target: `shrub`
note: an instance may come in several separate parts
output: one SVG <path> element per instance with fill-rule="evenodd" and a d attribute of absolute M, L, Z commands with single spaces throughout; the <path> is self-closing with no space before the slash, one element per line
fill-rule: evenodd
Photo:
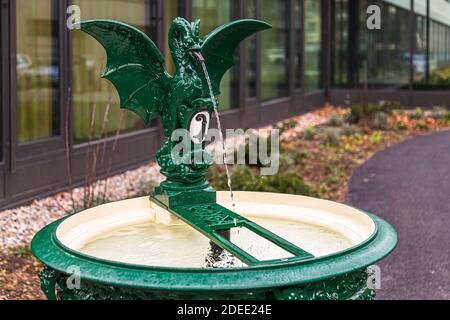
<path fill-rule="evenodd" d="M 250 150 L 252 149 L 253 145 L 249 140 L 246 140 L 244 145 L 239 146 L 239 150 L 236 150 L 234 155 L 235 159 L 239 159 L 238 155 L 242 152 L 244 152 L 245 164 L 249 166 L 255 166 L 260 168 L 268 166 L 270 166 L 270 163 L 263 163 L 260 158 L 259 151 L 257 152 L 256 157 L 256 164 L 254 163 L 250 164 Z M 262 141 L 265 141 L 267 148 L 267 155 L 269 158 L 272 154 L 272 137 L 273 136 L 269 135 L 266 140 L 262 139 Z M 260 145 L 259 147 L 254 149 L 259 150 Z M 258 142 L 260 142 L 260 139 L 257 139 Z M 278 152 L 276 149 L 274 152 Z"/>
<path fill-rule="evenodd" d="M 401 131 L 409 130 L 407 129 L 409 128 L 407 124 L 401 121 L 399 122 L 395 125 L 395 129 Z"/>
<path fill-rule="evenodd" d="M 283 172 L 286 171 L 292 170 L 292 168 L 297 167 L 304 167 L 305 163 L 305 159 L 309 156 L 308 155 L 305 151 L 295 149 L 294 150 L 284 151 L 280 153 L 280 164 L 279 171 Z"/>
<path fill-rule="evenodd" d="M 330 146 L 335 147 L 339 146 L 340 142 L 340 130 L 336 128 L 328 127 L 326 128 L 324 128 L 325 140 L 327 145 Z"/>
<path fill-rule="evenodd" d="M 442 68 L 444 69 L 439 69 L 431 72 L 428 80 L 424 77 L 414 83 L 414 89 L 441 89 L 446 90 L 450 88 L 450 68 Z"/>
<path fill-rule="evenodd" d="M 435 119 L 441 119 L 446 120 L 444 119 L 448 118 L 450 113 L 446 107 L 440 106 L 436 106 L 432 109 L 431 113 L 431 117 L 432 117 Z"/>
<path fill-rule="evenodd" d="M 404 110 L 404 106 L 398 102 L 394 101 L 389 101 L 383 100 L 385 101 L 380 101 L 378 104 L 380 108 L 380 110 L 378 111 L 385 112 L 390 114 L 394 111 L 399 110 Z"/>
<path fill-rule="evenodd" d="M 383 112 L 377 112 L 374 116 L 371 122 L 371 126 L 373 129 L 380 130 L 387 130 L 389 127 L 389 116 L 387 113 Z"/>
<path fill-rule="evenodd" d="M 408 116 L 412 119 L 418 120 L 422 119 L 424 115 L 424 110 L 423 112 L 422 108 L 418 107 Z"/>
<path fill-rule="evenodd" d="M 328 180 L 326 180 L 328 184 L 337 184 L 345 175 L 346 174 L 337 167 L 332 165 L 331 165 L 327 167 L 327 170 L 330 172 L 331 176 L 326 179 Z"/>
<path fill-rule="evenodd" d="M 304 139 L 307 140 L 313 140 L 315 138 L 316 134 L 316 128 L 314 127 L 308 127 L 305 131 L 303 135 Z"/>
<path fill-rule="evenodd" d="M 309 196 L 317 196 L 317 194 L 310 185 L 309 185 L 300 177 L 294 174 L 288 173 L 280 173 L 275 176 L 261 177 L 256 179 L 260 180 L 256 186 L 255 191 L 264 192 L 270 192 L 279 193 L 300 195 Z"/>
<path fill-rule="evenodd" d="M 344 125 L 344 123 L 346 122 L 346 118 L 345 120 L 344 116 L 338 114 L 334 112 L 333 112 L 330 118 L 329 123 L 330 126 L 338 127 Z"/>
<path fill-rule="evenodd" d="M 359 134 L 360 134 L 360 130 L 355 126 L 349 125 L 347 124 L 343 126 L 339 132 L 339 135 L 342 136 L 348 136 L 346 137 L 353 136 Z"/>
<path fill-rule="evenodd" d="M 450 123 L 450 112 L 445 113 L 447 114 L 441 119 L 444 121 Z"/>
<path fill-rule="evenodd" d="M 374 131 L 369 138 L 369 142 L 372 144 L 377 145 L 383 142 L 384 139 L 382 134 L 378 131 Z"/>
<path fill-rule="evenodd" d="M 357 123 L 365 119 L 371 120 L 378 112 L 383 112 L 387 114 L 391 114 L 394 110 L 403 109 L 403 106 L 398 103 L 394 102 L 386 101 L 382 101 L 378 103 L 356 104 L 350 106 L 351 112 L 348 120 L 352 123 Z"/>
<path fill-rule="evenodd" d="M 313 188 L 309 185 L 300 177 L 297 174 L 289 172 L 281 172 L 273 176 L 257 176 L 252 169 L 246 166 L 240 166 L 232 173 L 232 182 L 233 190 L 240 191 L 270 192 L 277 193 L 293 194 L 309 196 L 317 196 L 317 194 Z M 222 173 L 211 177 L 210 176 L 212 185 L 218 190 L 228 190 L 227 179 L 226 174 Z"/>
<path fill-rule="evenodd" d="M 283 133 L 284 131 L 288 131 L 291 129 L 296 128 L 294 127 L 298 124 L 296 120 L 292 119 L 288 119 L 290 120 L 285 121 L 278 125 L 275 125 L 274 128 L 280 130 L 280 133 Z"/>
<path fill-rule="evenodd" d="M 354 104 L 350 106 L 351 113 L 350 114 L 348 120 L 351 123 L 357 123 L 362 120 L 365 114 L 365 108 L 363 104 Z"/>
<path fill-rule="evenodd" d="M 421 121 L 416 124 L 415 128 L 423 131 L 429 131 L 430 128 L 429 127 L 427 123 Z"/>

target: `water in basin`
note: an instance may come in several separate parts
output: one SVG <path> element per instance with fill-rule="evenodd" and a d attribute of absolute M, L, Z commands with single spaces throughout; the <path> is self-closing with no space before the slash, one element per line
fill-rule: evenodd
<path fill-rule="evenodd" d="M 221 268 L 242 267 L 246 265 L 229 254 L 211 245 L 209 239 L 187 225 L 178 225 L 166 226 L 150 222 L 148 223 L 125 226 L 115 230 L 101 234 L 86 242 L 80 251 L 88 255 L 108 260 L 138 265 L 185 268 Z M 253 221 L 318 257 L 342 251 L 352 246 L 352 242 L 343 235 L 335 231 L 319 226 L 283 219 L 260 218 L 252 217 Z M 248 230 L 235 228 L 231 232 L 231 241 L 260 260 L 282 259 L 292 256 L 286 252 Z"/>

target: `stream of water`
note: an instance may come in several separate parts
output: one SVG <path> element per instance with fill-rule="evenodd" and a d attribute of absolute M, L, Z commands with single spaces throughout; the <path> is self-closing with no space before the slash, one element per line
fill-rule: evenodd
<path fill-rule="evenodd" d="M 221 146 L 223 155 L 223 159 L 225 170 L 226 171 L 228 188 L 229 188 L 233 211 L 235 211 L 236 206 L 234 196 L 232 185 L 231 177 L 228 165 L 228 161 L 226 148 L 222 130 L 222 127 L 217 103 L 215 98 L 211 81 L 204 59 L 200 52 L 195 52 L 195 56 L 196 55 L 202 67 L 208 86 L 210 95 L 213 105 L 214 112 L 217 120 L 218 127 Z"/>

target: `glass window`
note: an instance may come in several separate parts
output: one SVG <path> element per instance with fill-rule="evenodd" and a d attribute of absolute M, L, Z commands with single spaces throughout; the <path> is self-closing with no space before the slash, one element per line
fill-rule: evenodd
<path fill-rule="evenodd" d="M 436 1 L 430 1 L 430 12 L 431 18 L 429 22 L 429 55 L 427 58 L 427 22 L 425 13 L 421 13 L 417 15 L 417 32 L 416 37 L 424 39 L 420 41 L 416 40 L 416 52 L 414 58 L 414 89 L 427 89 L 446 90 L 450 89 L 450 63 L 449 59 L 450 25 L 449 19 L 450 15 L 448 8 L 450 8 L 450 4 Z M 427 73 L 427 66 L 429 72 Z"/>
<path fill-rule="evenodd" d="M 106 64 L 106 58 L 105 49 L 94 39 L 81 31 L 73 31 L 73 79 L 73 127 L 75 143 L 81 143 L 93 139 L 114 135 L 118 132 L 123 133 L 138 130 L 145 128 L 144 122 L 135 114 L 127 110 L 120 110 L 119 105 L 119 97 L 117 91 L 109 81 L 99 78 Z M 83 20 L 100 18 L 115 19 L 132 25 L 144 32 L 156 43 L 156 17 L 157 13 L 155 0 L 74 0 L 73 4 L 80 6 Z"/>
<path fill-rule="evenodd" d="M 409 10 L 391 5 L 385 4 L 382 7 L 382 20 L 386 26 L 391 26 L 380 30 L 369 30 L 365 28 L 361 35 L 362 36 L 361 43 L 363 46 L 362 51 L 366 57 L 365 63 L 360 71 L 360 79 L 362 83 L 366 82 L 370 87 L 381 88 L 389 87 L 403 89 L 408 88 L 409 79 L 410 51 L 410 38 L 411 22 Z"/>
<path fill-rule="evenodd" d="M 417 82 L 423 81 L 425 77 L 426 69 L 427 41 L 426 22 L 426 18 L 420 15 L 416 15 L 416 27 L 415 48 L 414 46 L 415 53 L 413 59 L 413 63 L 414 81 Z"/>
<path fill-rule="evenodd" d="M 409 63 L 411 21 L 409 10 L 405 9 L 406 3 L 402 8 L 388 4 L 384 1 L 376 0 L 346 1 L 335 1 L 335 10 L 339 10 L 334 19 L 335 32 L 334 37 L 333 69 L 334 71 L 333 82 L 339 86 L 346 87 L 393 88 L 404 89 L 408 88 L 409 78 Z M 381 30 L 370 30 L 366 27 L 367 17 L 366 11 L 368 6 L 375 4 L 381 8 L 381 20 L 384 26 Z M 423 45 L 421 37 L 417 37 L 419 45 Z"/>
<path fill-rule="evenodd" d="M 246 96 L 249 98 L 253 98 L 257 95 L 256 91 L 257 79 L 257 39 L 255 35 L 251 39 L 247 40 L 246 45 L 246 82 Z M 245 10 L 245 17 L 254 19 L 257 18 L 256 0 L 250 0 L 244 2 Z"/>
<path fill-rule="evenodd" d="M 438 31 L 438 25 L 435 21 L 431 21 L 430 26 L 431 31 L 430 32 L 430 73 L 433 74 L 438 68 L 438 48 L 439 44 Z"/>
<path fill-rule="evenodd" d="M 450 67 L 450 27 L 448 26 L 446 26 L 446 59 L 447 65 L 449 65 Z"/>
<path fill-rule="evenodd" d="M 446 54 L 445 50 L 446 44 L 446 29 L 444 25 L 440 23 L 439 24 L 439 48 L 438 65 L 440 69 L 444 69 L 444 68 L 448 67 L 446 60 Z"/>
<path fill-rule="evenodd" d="M 174 19 L 180 15 L 182 11 L 181 2 L 178 0 L 164 0 L 164 28 L 163 39 L 165 39 L 165 55 L 167 71 L 171 74 L 175 74 L 175 66 L 173 62 L 169 48 L 168 42 L 168 33 L 171 25 Z"/>
<path fill-rule="evenodd" d="M 306 91 L 318 89 L 321 87 L 321 56 L 322 52 L 321 47 L 322 35 L 321 4 L 321 0 L 304 0 L 305 8 L 305 62 L 304 83 L 304 87 Z"/>
<path fill-rule="evenodd" d="M 17 105 L 18 143 L 33 141 L 59 135 L 59 66 L 57 1 L 47 0 L 16 0 L 17 40 Z"/>
<path fill-rule="evenodd" d="M 3 116 L 3 91 L 2 78 L 4 77 L 0 77 L 0 162 L 4 161 L 3 160 L 3 134 L 4 129 Z M 0 17 L 0 43 L 2 43 L 2 32 L 1 14 Z M 0 72 L 2 72 L 3 66 L 3 62 L 2 55 L 0 52 Z M 4 181 L 0 181 L 1 184 Z M 2 73 L 0 73 L 0 74 L 4 74 Z"/>
<path fill-rule="evenodd" d="M 387 15 L 385 19 L 387 25 L 391 27 L 386 30 L 383 36 L 383 32 L 378 33 L 384 37 L 373 43 L 367 50 L 368 56 L 372 53 L 376 53 L 376 58 L 370 62 L 369 80 L 373 86 L 407 88 L 409 81 L 409 72 L 410 38 L 410 11 L 390 5 L 386 5 L 385 11 Z"/>
<path fill-rule="evenodd" d="M 284 1 L 261 0 L 262 20 L 272 24 L 273 28 L 265 31 L 261 33 L 262 43 L 261 72 L 261 99 L 265 101 L 277 98 L 288 96 L 289 60 L 288 62 L 289 42 L 289 15 L 289 3 Z"/>
<path fill-rule="evenodd" d="M 201 37 L 203 37 L 219 26 L 233 20 L 236 15 L 235 11 L 237 7 L 235 0 L 192 0 L 193 10 L 193 19 L 201 19 L 200 32 Z M 221 82 L 221 94 L 219 98 L 221 112 L 238 106 L 238 98 L 237 94 L 238 90 L 238 70 L 237 65 L 226 73 Z M 238 61 L 238 54 L 236 53 L 235 61 Z"/>
<path fill-rule="evenodd" d="M 348 57 L 349 15 L 348 0 L 337 0 L 333 2 L 334 10 L 333 19 L 333 24 L 335 32 L 332 34 L 333 42 L 331 49 L 333 52 L 333 60 L 332 64 L 334 72 L 332 79 L 333 85 L 339 87 L 346 86 L 349 80 L 348 75 Z"/>
<path fill-rule="evenodd" d="M 302 22 L 301 1 L 297 0 L 295 3 L 295 30 L 296 52 L 294 64 L 295 76 L 295 88 L 301 88 L 303 80 L 303 70 L 301 69 L 302 53 L 303 49 L 302 36 Z"/>

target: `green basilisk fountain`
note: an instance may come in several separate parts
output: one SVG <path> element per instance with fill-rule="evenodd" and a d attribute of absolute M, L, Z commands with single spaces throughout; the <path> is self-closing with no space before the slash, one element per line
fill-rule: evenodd
<path fill-rule="evenodd" d="M 135 112 L 147 123 L 157 117 L 161 118 L 167 142 L 157 153 L 157 161 L 161 168 L 161 173 L 168 178 L 159 186 L 151 197 L 157 203 L 205 235 L 215 244 L 231 253 L 247 264 L 259 264 L 257 259 L 241 249 L 224 236 L 231 228 L 244 227 L 249 229 L 298 257 L 311 258 L 310 254 L 253 222 L 216 203 L 216 193 L 204 179 L 213 158 L 205 151 L 204 141 L 213 113 L 219 124 L 219 132 L 222 133 L 216 98 L 220 93 L 220 83 L 224 75 L 234 64 L 234 55 L 239 44 L 246 38 L 257 32 L 270 28 L 269 24 L 261 21 L 248 19 L 235 21 L 218 28 L 203 39 L 199 35 L 200 20 L 190 23 L 182 18 L 175 18 L 169 30 L 169 46 L 176 69 L 175 76 L 169 75 L 165 68 L 164 58 L 157 47 L 144 33 L 133 27 L 115 21 L 105 20 L 96 20 L 81 22 L 81 30 L 89 34 L 99 41 L 106 50 L 108 58 L 103 77 L 111 81 L 119 92 L 121 107 Z M 191 152 L 181 155 L 181 161 L 174 161 L 173 152 L 176 142 L 171 138 L 176 129 L 189 130 L 191 139 Z M 231 193 L 232 193 L 228 169 L 226 168 Z"/>
<path fill-rule="evenodd" d="M 369 277 L 366 268 L 392 251 L 397 241 L 395 232 L 390 225 L 377 217 L 346 206 L 315 199 L 287 195 L 236 192 L 236 205 L 227 166 L 226 168 L 232 203 L 209 185 L 205 177 L 213 159 L 205 149 L 205 142 L 212 118 L 216 117 L 226 158 L 218 107 L 221 79 L 234 64 L 235 52 L 241 42 L 255 33 L 271 28 L 266 22 L 249 19 L 234 21 L 219 27 L 202 39 L 199 34 L 200 21 L 189 22 L 182 18 L 176 18 L 169 29 L 169 46 L 176 69 L 173 76 L 165 70 L 165 61 L 157 46 L 144 33 L 129 25 L 114 20 L 93 20 L 80 22 L 79 28 L 96 39 L 106 50 L 107 62 L 103 77 L 112 82 L 120 95 L 120 106 L 138 114 L 147 124 L 155 118 L 161 119 L 167 141 L 155 157 L 166 179 L 149 198 L 127 200 L 90 209 L 51 224 L 38 233 L 32 243 L 33 253 L 46 265 L 41 274 L 42 288 L 50 299 L 124 299 L 128 298 L 157 299 L 169 294 L 175 298 L 213 297 L 268 298 L 319 298 L 317 291 L 325 298 L 373 298 L 374 290 L 364 285 Z M 206 237 L 211 243 L 240 261 L 244 267 L 216 270 L 212 272 L 196 268 L 205 248 L 199 235 Z M 169 252 L 153 251 L 147 255 L 131 256 L 116 253 L 121 245 L 131 252 L 145 246 L 132 244 L 127 248 L 122 239 L 125 235 L 132 243 L 148 241 L 159 248 L 169 246 Z M 79 265 L 84 288 L 69 288 L 67 281 L 70 277 L 67 267 Z M 176 216 L 185 226 L 168 223 L 163 232 L 159 230 L 158 215 L 170 220 Z M 257 258 L 253 247 L 260 242 L 255 236 L 269 244 Z M 233 241 L 233 231 L 238 229 L 250 231 L 238 245 L 239 236 Z M 188 138 L 180 142 L 175 133 L 180 130 L 186 130 Z M 117 248 L 112 252 L 97 252 L 106 243 L 106 248 Z M 177 242 L 177 233 L 192 242 Z M 267 253 L 272 250 L 285 252 L 274 257 Z M 311 234 L 312 239 L 301 238 L 302 233 Z M 190 148 L 177 148 L 181 142 Z M 333 247 L 343 238 L 342 246 Z M 185 269 L 191 262 L 195 269 Z M 182 258 L 175 262 L 173 257 L 178 255 Z M 164 235 L 173 240 L 164 242 Z M 245 243 L 250 238 L 251 246 Z M 323 247 L 316 245 L 322 241 Z"/>

